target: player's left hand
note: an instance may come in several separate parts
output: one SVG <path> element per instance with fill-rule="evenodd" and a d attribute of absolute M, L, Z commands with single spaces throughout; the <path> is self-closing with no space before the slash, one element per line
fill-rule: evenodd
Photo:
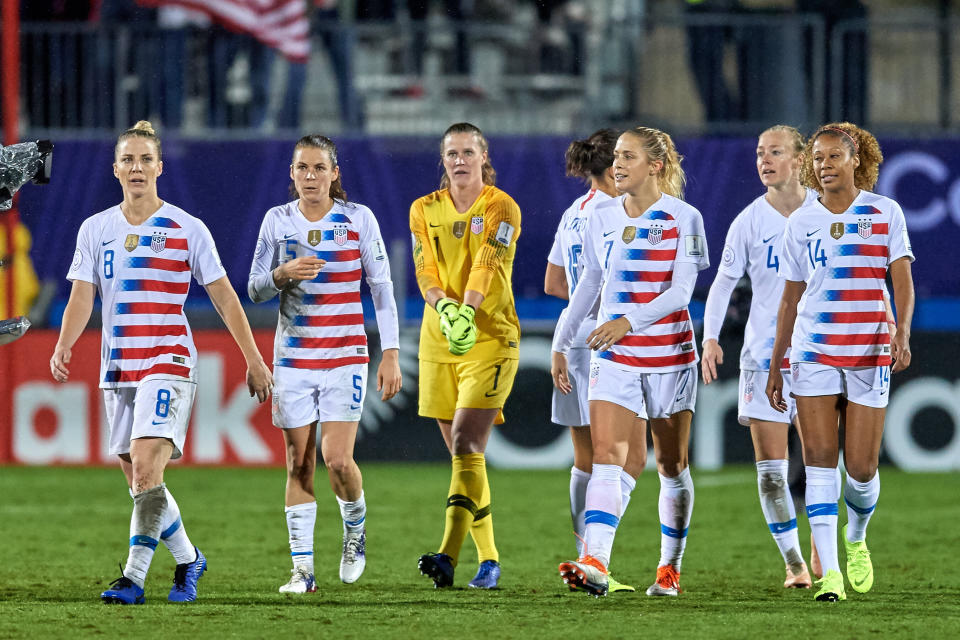
<path fill-rule="evenodd" d="M 572 386 L 569 381 L 567 355 L 553 350 L 551 357 L 551 374 L 555 388 L 565 395 L 572 391 Z"/>
<path fill-rule="evenodd" d="M 448 337 L 449 347 L 449 351 L 455 355 L 464 355 L 475 345 L 477 337 L 477 328 L 475 322 L 475 316 L 476 310 L 471 306 L 467 304 L 462 304 L 459 308 L 458 315 L 451 325 Z"/>
<path fill-rule="evenodd" d="M 377 376 L 377 391 L 382 391 L 381 399 L 385 401 L 389 400 L 395 396 L 402 388 L 402 375 L 398 359 L 399 350 L 395 348 L 383 350 L 381 362 L 378 367 Z"/>
<path fill-rule="evenodd" d="M 900 330 L 891 338 L 891 356 L 894 362 L 890 372 L 895 373 L 905 370 L 910 365 L 912 356 L 909 341 L 909 337 L 906 332 Z"/>
<path fill-rule="evenodd" d="M 607 322 L 599 326 L 593 331 L 589 335 L 586 340 L 587 345 L 592 349 L 598 351 L 603 351 L 608 349 L 617 343 L 631 330 L 631 326 L 629 322 L 625 317 L 621 317 Z"/>
<path fill-rule="evenodd" d="M 72 355 L 72 349 L 58 344 L 55 349 L 54 353 L 50 360 L 51 373 L 56 381 L 62 383 L 66 382 L 69 378 L 69 370 L 66 365 L 70 362 Z"/>
<path fill-rule="evenodd" d="M 269 396 L 273 387 L 273 378 L 270 370 L 261 358 L 254 362 L 248 364 L 246 376 L 246 380 L 251 397 L 256 396 L 260 403 L 264 402 Z"/>
<path fill-rule="evenodd" d="M 781 371 L 775 367 L 771 367 L 768 375 L 768 379 L 765 391 L 771 407 L 782 413 L 786 411 L 788 407 L 787 401 L 783 398 L 783 380 Z"/>

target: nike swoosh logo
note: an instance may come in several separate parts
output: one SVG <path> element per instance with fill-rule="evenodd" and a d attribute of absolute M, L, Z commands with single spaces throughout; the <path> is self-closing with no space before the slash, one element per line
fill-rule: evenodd
<path fill-rule="evenodd" d="M 825 515 L 830 515 L 829 509 L 825 508 L 819 508 L 812 511 L 808 511 L 808 517 L 815 517 Z"/>
<path fill-rule="evenodd" d="M 498 395 L 499 392 L 487 392 L 483 395 L 485 395 L 485 397 L 493 397 L 497 395 Z"/>
<path fill-rule="evenodd" d="M 109 240 L 111 241 L 102 242 L 102 246 L 105 246 L 113 242 L 115 240 Z"/>
<path fill-rule="evenodd" d="M 437 224 L 429 223 L 429 226 L 433 228 L 437 228 L 441 226 L 443 226 Z"/>
<path fill-rule="evenodd" d="M 610 235 L 611 234 L 616 233 L 616 230 L 612 231 L 611 231 L 603 233 L 603 237 L 606 237 Z"/>
<path fill-rule="evenodd" d="M 159 421 L 161 422 L 156 421 L 152 421 L 152 425 L 159 425 L 166 424 L 166 421 Z"/>
<path fill-rule="evenodd" d="M 805 235 L 808 237 L 810 237 L 818 233 L 819 233 L 820 229 L 809 232 Z"/>
<path fill-rule="evenodd" d="M 357 410 L 361 407 L 358 405 L 350 405 L 350 410 Z"/>
<path fill-rule="evenodd" d="M 778 236 L 777 235 L 776 233 L 775 235 L 770 237 L 770 238 L 764 239 L 763 238 L 762 243 L 766 244 Z"/>
<path fill-rule="evenodd" d="M 293 234 L 289 234 L 285 235 L 283 239 L 286 240 L 292 238 L 297 234 L 295 233 Z"/>

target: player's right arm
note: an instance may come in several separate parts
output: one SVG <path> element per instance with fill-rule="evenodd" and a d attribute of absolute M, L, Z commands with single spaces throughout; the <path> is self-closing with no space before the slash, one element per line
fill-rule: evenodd
<path fill-rule="evenodd" d="M 63 315 L 59 338 L 50 361 L 51 371 L 55 380 L 62 383 L 67 381 L 70 373 L 67 367 L 72 357 L 72 347 L 75 343 L 85 328 L 92 312 L 96 290 L 94 283 L 77 279 L 73 281 L 70 297 Z"/>

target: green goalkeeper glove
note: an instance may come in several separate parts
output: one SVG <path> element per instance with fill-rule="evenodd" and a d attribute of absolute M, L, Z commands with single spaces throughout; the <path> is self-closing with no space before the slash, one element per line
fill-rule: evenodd
<path fill-rule="evenodd" d="M 443 298 L 436 303 L 435 309 L 439 316 L 440 330 L 444 337 L 449 338 L 451 326 L 458 316 L 459 307 L 459 303 L 455 300 L 451 298 Z"/>
<path fill-rule="evenodd" d="M 470 305 L 464 304 L 459 307 L 459 311 L 458 315 L 451 325 L 447 335 L 449 344 L 449 351 L 455 355 L 463 355 L 469 351 L 475 344 L 477 339 L 477 328 L 475 322 L 475 316 L 476 310 Z"/>

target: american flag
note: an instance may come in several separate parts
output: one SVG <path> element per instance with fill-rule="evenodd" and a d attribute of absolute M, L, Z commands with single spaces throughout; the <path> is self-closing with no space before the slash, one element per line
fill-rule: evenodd
<path fill-rule="evenodd" d="M 308 60 L 310 47 L 309 34 L 309 19 L 305 0 L 137 0 L 138 4 L 149 7 L 176 6 L 205 13 L 214 21 L 234 31 L 249 33 L 268 46 L 278 49 L 286 58 L 294 62 L 304 62 Z"/>

